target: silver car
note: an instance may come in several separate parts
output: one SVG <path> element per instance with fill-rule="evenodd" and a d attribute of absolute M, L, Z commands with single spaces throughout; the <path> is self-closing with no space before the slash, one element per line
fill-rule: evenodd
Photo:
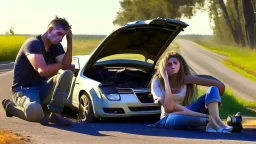
<path fill-rule="evenodd" d="M 93 51 L 91 55 L 87 55 L 73 56 L 72 62 L 76 67 L 76 72 L 74 75 L 70 93 L 66 101 L 66 106 L 79 111 L 79 117 L 85 122 L 92 122 L 99 118 L 122 117 L 138 116 L 160 114 L 160 106 L 155 104 L 151 93 L 150 92 L 150 81 L 154 73 L 156 62 L 173 40 L 184 28 L 188 26 L 186 23 L 177 20 L 158 18 L 152 19 L 154 20 L 137 21 L 129 23 L 114 31 L 102 41 L 97 48 Z"/>

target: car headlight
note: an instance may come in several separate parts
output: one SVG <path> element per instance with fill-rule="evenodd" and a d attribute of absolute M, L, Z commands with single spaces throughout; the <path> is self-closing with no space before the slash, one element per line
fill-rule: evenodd
<path fill-rule="evenodd" d="M 119 101 L 120 99 L 120 95 L 118 94 L 109 94 L 105 96 L 109 99 L 107 100 L 115 101 Z"/>
<path fill-rule="evenodd" d="M 120 94 L 119 96 L 117 89 L 112 86 L 103 86 L 105 85 L 99 87 L 99 89 L 100 89 L 102 94 L 104 94 L 107 99 L 111 101 L 120 101 L 121 99 Z"/>

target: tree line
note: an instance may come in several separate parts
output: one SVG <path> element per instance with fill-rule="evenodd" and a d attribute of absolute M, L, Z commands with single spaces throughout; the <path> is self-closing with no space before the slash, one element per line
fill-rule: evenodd
<path fill-rule="evenodd" d="M 256 0 L 120 0 L 121 9 L 117 12 L 117 16 L 112 23 L 122 25 L 130 21 L 151 19 L 154 18 L 159 17 L 177 19 L 181 19 L 185 17 L 190 18 L 195 15 L 197 10 L 203 10 L 208 12 L 210 21 L 214 23 L 213 30 L 213 34 L 218 42 L 225 44 L 230 44 L 230 43 L 238 45 L 242 47 L 249 47 L 252 49 L 256 47 L 256 19 Z"/>

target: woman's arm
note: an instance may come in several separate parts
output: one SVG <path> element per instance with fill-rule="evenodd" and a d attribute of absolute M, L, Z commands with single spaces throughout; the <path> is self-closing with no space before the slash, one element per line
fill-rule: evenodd
<path fill-rule="evenodd" d="M 201 113 L 192 111 L 183 106 L 179 104 L 175 103 L 174 106 L 174 112 L 172 113 L 186 115 L 192 116 L 205 117 L 209 117 L 205 114 Z"/>
<path fill-rule="evenodd" d="M 184 84 L 193 84 L 205 86 L 217 86 L 219 90 L 221 96 L 222 94 L 223 96 L 225 89 L 225 85 L 220 81 L 212 79 L 199 77 L 197 76 L 188 75 L 186 76 L 185 76 L 184 80 Z"/>
<path fill-rule="evenodd" d="M 173 112 L 174 108 L 174 103 L 172 94 L 168 78 L 168 76 L 164 78 L 165 93 L 164 96 L 160 97 L 160 101 L 163 106 L 165 110 L 165 112 L 169 113 Z"/>
<path fill-rule="evenodd" d="M 165 112 L 169 113 L 173 112 L 174 107 L 174 103 L 172 94 L 169 82 L 169 79 L 166 71 L 164 70 L 162 70 L 161 73 L 161 75 L 164 81 L 164 88 L 165 90 L 163 92 L 160 82 L 160 80 L 155 80 L 157 79 L 152 80 L 151 89 L 151 91 L 155 100 L 155 103 L 160 103 L 164 108 Z"/>
<path fill-rule="evenodd" d="M 205 117 L 209 117 L 205 114 L 196 112 L 190 110 L 183 106 L 176 103 L 174 103 L 173 110 L 171 111 L 167 111 L 165 110 L 166 112 L 171 113 L 186 115 L 191 116 Z M 161 97 L 158 99 L 160 103 L 161 104 L 164 102 L 161 102 Z"/>

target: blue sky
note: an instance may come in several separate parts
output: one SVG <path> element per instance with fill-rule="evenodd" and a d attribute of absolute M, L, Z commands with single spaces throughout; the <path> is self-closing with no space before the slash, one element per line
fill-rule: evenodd
<path fill-rule="evenodd" d="M 111 31 L 120 26 L 114 26 L 112 22 L 116 16 L 117 12 L 120 8 L 119 0 L 0 0 L 0 16 L 1 20 L 0 25 L 0 34 L 3 34 L 11 28 L 9 27 L 14 27 L 15 33 L 22 34 L 40 34 L 44 32 L 48 24 L 54 17 L 56 14 L 60 17 L 64 17 L 70 22 L 74 34 L 109 34 Z M 208 13 L 199 11 L 196 16 L 191 19 L 181 19 L 190 25 L 182 34 L 212 34 L 208 17 Z"/>

